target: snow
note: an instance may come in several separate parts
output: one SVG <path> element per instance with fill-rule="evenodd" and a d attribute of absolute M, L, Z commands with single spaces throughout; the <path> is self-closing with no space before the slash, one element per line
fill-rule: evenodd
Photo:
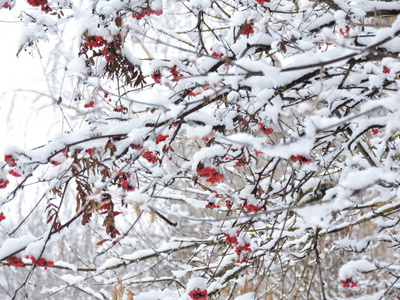
<path fill-rule="evenodd" d="M 350 261 L 346 263 L 340 268 L 339 272 L 339 276 L 340 280 L 344 280 L 344 281 L 349 278 L 352 278 L 361 274 L 361 273 L 365 273 L 373 271 L 377 269 L 377 267 L 375 264 L 368 261 L 364 259 L 360 260 L 352 261 Z"/>
<path fill-rule="evenodd" d="M 60 277 L 62 280 L 70 285 L 74 285 L 80 282 L 84 281 L 84 278 L 80 276 L 75 276 L 71 274 L 61 275 Z"/>
<path fill-rule="evenodd" d="M 4 260 L 11 255 L 26 247 L 38 239 L 31 235 L 24 235 L 18 238 L 9 238 L 4 241 L 0 249 L 0 260 Z"/>
<path fill-rule="evenodd" d="M 366 170 L 356 171 L 350 172 L 344 175 L 339 184 L 344 187 L 348 189 L 357 190 L 361 190 L 371 186 L 372 185 L 381 180 L 385 181 L 389 183 L 394 182 L 398 178 L 398 174 L 394 172 L 391 172 L 387 170 L 372 167 Z"/>

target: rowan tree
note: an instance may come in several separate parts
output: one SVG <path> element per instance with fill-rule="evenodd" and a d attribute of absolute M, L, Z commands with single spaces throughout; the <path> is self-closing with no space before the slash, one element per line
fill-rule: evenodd
<path fill-rule="evenodd" d="M 7 146 L 0 167 L 1 239 L 2 293 L 10 298 L 141 299 L 400 299 L 400 276 L 396 251 L 400 245 L 398 213 L 400 209 L 399 184 L 400 103 L 398 93 L 400 24 L 398 3 L 389 1 L 287 0 L 189 0 L 107 0 L 87 1 L 65 0 L 30 0 L 22 4 L 0 0 L 1 16 L 18 8 L 23 26 L 19 45 L 15 45 L 17 56 L 30 55 L 42 60 L 41 51 L 56 43 L 64 45 L 66 50 L 58 48 L 48 60 L 63 71 L 52 75 L 57 87 L 51 92 L 51 104 L 59 117 L 64 133 L 50 137 L 47 144 L 30 149 Z"/>

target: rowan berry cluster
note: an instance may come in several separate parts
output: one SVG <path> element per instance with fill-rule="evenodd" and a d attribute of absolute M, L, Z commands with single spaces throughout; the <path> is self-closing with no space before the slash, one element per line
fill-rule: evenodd
<path fill-rule="evenodd" d="M 189 96 L 194 97 L 201 94 L 201 92 L 200 88 L 197 88 L 195 89 L 189 93 Z M 209 89 L 209 87 L 207 86 L 201 88 L 204 90 L 204 91 Z M 200 92 L 196 92 L 198 91 L 200 90 Z M 195 90 L 197 91 L 194 91 Z"/>
<path fill-rule="evenodd" d="M 347 34 L 349 33 L 350 29 L 351 28 L 347 25 L 346 25 L 344 30 L 340 28 L 339 31 L 342 35 Z"/>
<path fill-rule="evenodd" d="M 293 155 L 289 158 L 294 162 L 300 161 L 302 163 L 310 163 L 311 161 L 311 159 L 307 159 L 306 157 L 300 155 L 294 156 Z"/>
<path fill-rule="evenodd" d="M 128 191 L 134 191 L 135 189 L 135 187 L 131 185 L 130 186 L 129 179 L 131 176 L 131 174 L 123 172 L 121 172 L 119 178 L 118 178 L 120 186 L 125 190 Z"/>
<path fill-rule="evenodd" d="M 15 256 L 13 256 L 8 258 L 5 260 L 13 266 L 17 268 L 22 268 L 26 265 L 22 262 L 23 261 Z"/>
<path fill-rule="evenodd" d="M 230 244 L 238 245 L 239 243 L 236 236 L 232 236 L 229 234 L 225 234 L 226 240 L 227 243 Z M 236 231 L 236 235 L 239 235 L 240 233 L 240 231 Z"/>
<path fill-rule="evenodd" d="M 235 164 L 235 166 L 240 167 L 244 166 L 246 163 L 246 159 L 245 155 L 242 155 L 239 159 Z"/>
<path fill-rule="evenodd" d="M 174 66 L 170 68 L 171 75 L 172 75 L 174 80 L 177 80 L 183 76 L 181 75 L 180 75 L 179 71 L 176 66 Z"/>
<path fill-rule="evenodd" d="M 26 2 L 32 6 L 37 7 L 42 5 L 46 5 L 48 1 L 46 0 L 29 0 Z"/>
<path fill-rule="evenodd" d="M 39 267 L 44 267 L 45 270 L 47 270 L 47 267 L 52 267 L 54 266 L 54 262 L 50 261 L 48 261 L 44 258 L 40 258 L 37 262 L 34 256 L 27 256 L 29 255 L 25 256 L 26 259 L 30 259 L 32 261 L 32 265 L 37 265 Z"/>
<path fill-rule="evenodd" d="M 101 53 L 105 58 L 107 62 L 111 62 L 117 57 L 111 53 L 110 52 L 108 49 L 104 49 L 100 51 Z"/>
<path fill-rule="evenodd" d="M 99 214 L 104 214 L 108 212 L 111 207 L 112 206 L 108 203 L 105 203 L 101 205 L 98 209 L 99 210 L 101 210 L 104 211 Z"/>
<path fill-rule="evenodd" d="M 5 155 L 4 161 L 11 167 L 15 167 L 17 165 L 15 160 L 12 155 Z"/>
<path fill-rule="evenodd" d="M 128 112 L 128 108 L 123 106 L 121 107 L 116 107 L 112 110 L 115 112 L 123 112 L 121 113 L 126 114 Z"/>
<path fill-rule="evenodd" d="M 388 67 L 384 66 L 383 67 L 383 73 L 386 74 L 390 73 L 390 69 Z"/>
<path fill-rule="evenodd" d="M 0 189 L 2 189 L 6 188 L 9 182 L 8 180 L 4 180 L 0 179 Z"/>
<path fill-rule="evenodd" d="M 373 135 L 374 135 L 378 134 L 379 130 L 377 129 L 373 129 L 371 130 Z"/>
<path fill-rule="evenodd" d="M 244 206 L 244 207 L 249 213 L 253 212 L 257 212 L 263 209 L 257 206 L 258 205 L 253 205 L 245 203 Z"/>
<path fill-rule="evenodd" d="M 46 13 L 51 12 L 52 10 L 48 5 L 48 1 L 46 0 L 30 0 L 26 1 L 32 6 L 37 7 L 41 6 L 41 10 L 45 12 Z M 8 5 L 7 6 L 8 8 Z"/>
<path fill-rule="evenodd" d="M 207 290 L 200 291 L 202 290 L 199 289 L 194 289 L 188 294 L 192 300 L 207 300 L 207 296 L 208 294 Z"/>
<path fill-rule="evenodd" d="M 85 43 L 85 45 L 91 47 L 89 48 L 96 47 L 101 47 L 107 45 L 107 41 L 102 38 L 104 37 L 98 36 L 94 36 L 90 38 L 89 38 L 88 42 Z"/>
<path fill-rule="evenodd" d="M 212 48 L 209 49 L 214 52 L 212 52 L 211 56 L 219 58 L 222 58 L 223 54 L 222 53 L 218 53 L 212 50 L 214 49 Z"/>
<path fill-rule="evenodd" d="M 9 6 L 8 2 L 5 2 L 2 7 L 3 8 L 8 8 Z"/>
<path fill-rule="evenodd" d="M 357 282 L 353 281 L 353 279 L 352 278 L 348 278 L 345 280 L 340 280 L 340 282 L 342 285 L 342 286 L 347 288 L 349 287 L 353 288 L 351 287 L 355 287 L 357 286 Z"/>
<path fill-rule="evenodd" d="M 213 202 L 209 201 L 207 205 L 206 204 L 205 208 L 215 209 L 213 208 L 218 208 L 221 206 L 219 205 L 218 205 Z"/>
<path fill-rule="evenodd" d="M 89 103 L 85 104 L 84 105 L 85 108 L 90 108 L 94 107 L 94 102 L 92 99 Z"/>
<path fill-rule="evenodd" d="M 260 129 L 264 134 L 269 135 L 273 133 L 275 131 L 271 128 L 266 128 L 260 121 L 258 124 L 260 128 Z"/>
<path fill-rule="evenodd" d="M 157 162 L 158 158 L 157 160 L 156 154 L 155 156 L 154 153 L 150 151 L 144 151 L 142 154 L 142 155 L 148 162 L 153 163 Z"/>
<path fill-rule="evenodd" d="M 232 202 L 228 200 L 225 202 L 225 203 L 228 210 L 230 210 L 232 207 Z"/>
<path fill-rule="evenodd" d="M 157 144 L 161 142 L 166 140 L 169 136 L 170 135 L 165 135 L 159 134 L 156 138 L 156 142 Z"/>
<path fill-rule="evenodd" d="M 21 177 L 21 175 L 15 171 L 14 170 L 10 170 L 9 173 L 11 175 L 15 177 Z"/>
<path fill-rule="evenodd" d="M 222 58 L 223 55 L 221 54 L 215 53 L 217 52 L 212 52 L 211 56 L 219 58 Z"/>
<path fill-rule="evenodd" d="M 235 252 L 237 256 L 236 264 L 237 263 L 248 263 L 248 256 L 250 251 L 251 253 L 250 243 L 246 243 L 245 245 L 241 246 L 236 246 L 235 248 Z"/>
<path fill-rule="evenodd" d="M 151 76 L 154 81 L 159 84 L 161 84 L 161 78 L 162 76 L 159 70 L 155 70 L 152 74 Z"/>
<path fill-rule="evenodd" d="M 0 214 L 0 222 L 6 219 L 6 218 L 3 213 L 2 211 Z"/>
<path fill-rule="evenodd" d="M 222 174 L 217 173 L 216 169 L 210 168 L 211 167 L 207 167 L 198 170 L 197 173 L 199 176 L 208 178 L 206 181 L 214 184 L 218 182 L 224 178 L 224 175 Z"/>
<path fill-rule="evenodd" d="M 254 33 L 254 30 L 252 24 L 254 23 L 251 21 L 245 25 L 241 32 L 242 35 L 249 35 Z"/>
<path fill-rule="evenodd" d="M 53 160 L 49 162 L 55 166 L 61 165 L 61 162 Z"/>
<path fill-rule="evenodd" d="M 153 11 L 150 7 L 148 8 L 141 11 L 143 12 L 133 12 L 132 15 L 133 18 L 140 19 L 145 18 L 143 17 L 151 15 L 153 14 L 159 16 L 164 13 L 163 12 L 162 10 Z"/>

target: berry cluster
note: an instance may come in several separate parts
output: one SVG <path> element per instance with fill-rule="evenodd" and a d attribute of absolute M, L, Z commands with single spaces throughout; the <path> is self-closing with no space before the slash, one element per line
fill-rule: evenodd
<path fill-rule="evenodd" d="M 47 267 L 54 267 L 54 262 L 50 261 L 46 261 L 46 259 L 42 258 L 40 258 L 37 262 L 34 256 L 28 256 L 28 255 L 24 258 L 31 260 L 33 265 L 37 265 L 39 267 L 44 267 L 45 270 L 47 270 Z"/>
<path fill-rule="evenodd" d="M 294 156 L 293 155 L 289 158 L 294 162 L 300 161 L 302 163 L 310 163 L 311 161 L 311 159 L 307 159 L 306 157 L 300 155 Z"/>
<path fill-rule="evenodd" d="M 8 180 L 4 180 L 0 179 L 0 189 L 2 189 L 6 188 L 9 182 Z"/>
<path fill-rule="evenodd" d="M 6 218 L 3 213 L 2 211 L 0 214 L 0 222 L 6 219 Z"/>
<path fill-rule="evenodd" d="M 183 76 L 181 75 L 180 74 L 176 66 L 174 66 L 170 68 L 171 75 L 172 75 L 174 80 L 177 80 Z"/>
<path fill-rule="evenodd" d="M 154 81 L 159 84 L 161 84 L 161 78 L 162 76 L 159 70 L 155 70 L 152 74 L 151 76 Z"/>
<path fill-rule="evenodd" d="M 225 202 L 225 203 L 228 210 L 230 210 L 232 207 L 232 202 L 228 200 Z"/>
<path fill-rule="evenodd" d="M 353 281 L 353 279 L 352 278 L 348 278 L 344 281 L 345 280 L 340 280 L 340 282 L 343 286 L 344 287 L 348 288 L 349 287 L 355 287 L 357 286 L 357 282 Z"/>
<path fill-rule="evenodd" d="M 202 290 L 199 289 L 194 289 L 188 294 L 192 300 L 207 300 L 207 294 L 208 296 L 207 290 L 200 291 Z"/>
<path fill-rule="evenodd" d="M 159 134 L 156 138 L 156 142 L 157 144 L 161 142 L 166 140 L 169 136 L 170 135 L 165 135 Z"/>
<path fill-rule="evenodd" d="M 15 177 L 21 177 L 21 175 L 15 171 L 14 170 L 10 170 L 9 173 L 11 175 Z"/>
<path fill-rule="evenodd" d="M 15 256 L 13 256 L 8 258 L 5 260 L 13 266 L 17 268 L 22 268 L 26 265 L 22 262 L 23 261 Z"/>
<path fill-rule="evenodd" d="M 135 187 L 131 185 L 130 186 L 129 179 L 131 176 L 131 174 L 127 173 L 121 172 L 119 177 L 118 179 L 121 186 L 124 190 L 129 191 L 134 191 L 135 189 Z"/>
<path fill-rule="evenodd" d="M 120 107 L 116 107 L 112 110 L 115 112 L 123 112 L 121 113 L 126 114 L 128 112 L 128 108 L 124 106 Z"/>
<path fill-rule="evenodd" d="M 142 155 L 148 162 L 153 163 L 157 162 L 157 158 L 156 155 L 152 154 L 154 153 L 150 151 L 144 151 L 142 154 Z"/>
<path fill-rule="evenodd" d="M 379 130 L 377 129 L 372 129 L 372 134 L 374 135 L 378 134 Z"/>
<path fill-rule="evenodd" d="M 242 35 L 249 35 L 254 33 L 254 30 L 252 24 L 254 23 L 251 21 L 245 25 L 241 32 Z"/>
<path fill-rule="evenodd" d="M 268 2 L 269 4 L 270 0 L 256 0 L 257 3 L 261 5 L 266 2 Z"/>
<path fill-rule="evenodd" d="M 8 8 L 9 6 L 8 2 L 7 2 L 3 4 L 2 8 Z"/>
<path fill-rule="evenodd" d="M 100 51 L 101 53 L 105 58 L 107 62 L 112 62 L 115 58 L 116 56 L 111 53 L 110 52 L 108 49 L 105 49 Z"/>
<path fill-rule="evenodd" d="M 236 167 L 241 167 L 245 165 L 246 164 L 246 160 L 245 155 L 242 155 L 239 159 L 235 164 Z"/>
<path fill-rule="evenodd" d="M 16 162 L 12 155 L 5 155 L 4 160 L 10 167 L 14 167 L 16 166 Z"/>
<path fill-rule="evenodd" d="M 258 205 L 253 205 L 245 203 L 244 206 L 244 207 L 249 213 L 253 212 L 257 212 L 263 209 L 257 206 Z"/>
<path fill-rule="evenodd" d="M 219 58 L 222 58 L 223 54 L 222 53 L 218 53 L 212 50 L 214 49 L 212 48 L 209 49 L 214 52 L 212 52 L 211 56 Z"/>
<path fill-rule="evenodd" d="M 142 10 L 142 12 L 141 13 L 137 12 L 133 12 L 132 15 L 132 17 L 137 19 L 141 19 L 146 16 L 148 16 L 154 14 L 158 16 L 159 16 L 164 13 L 163 12 L 162 10 L 155 11 L 153 10 L 149 7 L 149 8 Z"/>
<path fill-rule="evenodd" d="M 209 167 L 208 167 L 197 170 L 197 173 L 199 176 L 209 178 L 205 181 L 212 183 L 214 183 L 218 182 L 224 178 L 224 175 L 222 174 L 217 173 L 216 169 L 213 169 Z"/>
<path fill-rule="evenodd" d="M 189 96 L 194 97 L 201 94 L 201 92 L 195 92 L 193 89 L 193 92 L 192 90 L 189 94 Z M 208 88 L 210 87 L 207 86 L 203 87 L 203 89 L 204 91 L 210 89 Z M 199 90 L 201 88 L 196 88 L 195 90 Z"/>
<path fill-rule="evenodd" d="M 231 244 L 238 245 L 239 243 L 236 236 L 230 236 L 230 234 L 225 234 L 226 238 L 226 242 L 229 244 Z M 238 231 L 240 230 L 236 231 L 236 235 L 239 235 L 240 231 Z"/>
<path fill-rule="evenodd" d="M 98 210 L 102 210 L 104 212 L 100 212 L 100 214 L 104 214 L 108 212 L 111 207 L 112 206 L 108 203 L 105 203 L 101 205 L 98 209 Z"/>
<path fill-rule="evenodd" d="M 388 67 L 384 66 L 383 67 L 383 73 L 386 74 L 390 73 L 390 69 Z"/>
<path fill-rule="evenodd" d="M 61 165 L 61 162 L 53 160 L 49 162 L 55 166 Z"/>
<path fill-rule="evenodd" d="M 269 135 L 273 133 L 275 131 L 271 128 L 266 128 L 260 121 L 258 124 L 260 128 L 260 129 L 264 134 Z"/>
<path fill-rule="evenodd" d="M 213 202 L 209 201 L 207 205 L 206 204 L 205 208 L 215 209 L 213 208 L 217 208 L 221 207 Z"/>
<path fill-rule="evenodd" d="M 86 153 L 90 156 L 92 156 L 93 152 L 93 148 L 88 148 L 90 149 L 85 149 L 85 153 Z"/>
<path fill-rule="evenodd" d="M 238 258 L 237 257 L 236 263 L 248 263 L 248 255 L 250 251 L 251 253 L 250 243 L 247 243 L 243 246 L 236 246 L 235 248 L 235 252 Z"/>
<path fill-rule="evenodd" d="M 30 0 L 26 1 L 32 6 L 37 7 L 41 6 L 41 10 L 45 12 L 46 13 L 51 12 L 52 10 L 48 5 L 48 1 L 46 0 Z M 8 8 L 8 4 L 7 2 L 7 6 Z"/>
<path fill-rule="evenodd" d="M 89 103 L 85 104 L 84 105 L 85 108 L 93 108 L 94 106 L 94 102 L 92 99 Z"/>
<path fill-rule="evenodd" d="M 91 47 L 89 48 L 96 47 L 101 47 L 107 45 L 107 41 L 102 38 L 104 37 L 98 36 L 94 36 L 90 38 L 89 38 L 88 42 L 85 43 L 85 45 Z"/>
<path fill-rule="evenodd" d="M 339 31 L 342 35 L 348 34 L 350 30 L 350 28 L 347 24 L 345 27 L 345 30 L 344 30 L 340 28 Z"/>

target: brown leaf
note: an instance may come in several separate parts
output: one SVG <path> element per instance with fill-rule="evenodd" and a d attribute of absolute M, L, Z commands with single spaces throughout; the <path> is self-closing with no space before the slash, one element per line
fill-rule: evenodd
<path fill-rule="evenodd" d="M 55 215 L 53 215 L 49 217 L 47 221 L 47 224 L 51 222 L 53 220 L 54 216 Z"/>
<path fill-rule="evenodd" d="M 104 239 L 96 243 L 97 246 L 99 246 L 103 244 L 105 242 L 109 240 L 110 239 Z"/>
<path fill-rule="evenodd" d="M 122 20 L 121 16 L 118 16 L 114 21 L 117 27 L 121 27 L 122 25 Z"/>
<path fill-rule="evenodd" d="M 16 56 L 18 57 L 20 53 L 24 47 L 24 45 L 21 45 L 17 52 Z"/>

